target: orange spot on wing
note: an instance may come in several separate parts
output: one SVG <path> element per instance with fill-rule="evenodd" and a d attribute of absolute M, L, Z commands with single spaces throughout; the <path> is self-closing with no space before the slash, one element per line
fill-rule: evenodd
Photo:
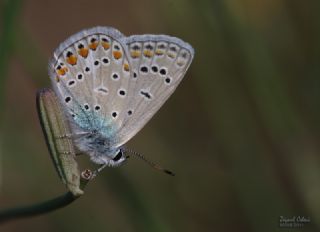
<path fill-rule="evenodd" d="M 85 58 L 88 56 L 89 50 L 86 48 L 82 48 L 78 51 L 79 55 L 80 55 Z"/>
<path fill-rule="evenodd" d="M 110 48 L 110 44 L 107 42 L 102 42 L 102 45 L 104 49 L 109 49 Z"/>
<path fill-rule="evenodd" d="M 153 56 L 153 52 L 149 50 L 144 50 L 144 53 L 143 51 L 144 56 L 149 58 Z"/>
<path fill-rule="evenodd" d="M 68 71 L 69 70 L 65 67 L 61 68 L 56 70 L 58 71 L 56 71 L 59 76 L 61 76 L 65 75 Z"/>
<path fill-rule="evenodd" d="M 124 65 L 124 69 L 125 71 L 129 71 L 129 64 L 125 63 Z"/>
<path fill-rule="evenodd" d="M 119 51 L 113 51 L 113 54 L 114 58 L 118 60 L 119 59 L 122 57 L 122 53 Z"/>
<path fill-rule="evenodd" d="M 98 46 L 98 42 L 94 42 L 89 44 L 89 48 L 93 50 L 97 50 L 96 49 Z"/>
<path fill-rule="evenodd" d="M 134 58 L 135 58 L 139 57 L 141 53 L 139 52 L 141 51 L 132 51 L 131 53 L 131 57 Z"/>
<path fill-rule="evenodd" d="M 69 64 L 74 65 L 77 63 L 77 57 L 74 55 L 72 55 L 68 57 L 67 56 L 66 60 Z"/>

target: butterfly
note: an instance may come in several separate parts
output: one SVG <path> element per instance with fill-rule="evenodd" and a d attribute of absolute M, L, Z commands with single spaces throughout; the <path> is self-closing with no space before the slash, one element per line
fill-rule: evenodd
<path fill-rule="evenodd" d="M 65 135 L 72 138 L 79 153 L 87 154 L 93 162 L 104 166 L 118 166 L 126 160 L 124 144 L 134 136 L 151 118 L 159 109 L 174 91 L 184 76 L 194 57 L 194 51 L 192 46 L 178 38 L 165 35 L 134 35 L 127 37 L 116 29 L 109 27 L 95 27 L 90 29 L 83 30 L 65 40 L 55 51 L 53 57 L 49 63 L 49 74 L 53 88 L 63 107 L 66 118 L 71 127 L 72 135 Z"/>

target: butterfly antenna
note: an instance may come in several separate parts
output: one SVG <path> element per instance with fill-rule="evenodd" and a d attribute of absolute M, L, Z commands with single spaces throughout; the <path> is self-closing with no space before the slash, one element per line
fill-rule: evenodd
<path fill-rule="evenodd" d="M 131 154 L 139 158 L 144 161 L 153 168 L 159 171 L 161 171 L 169 175 L 174 176 L 176 175 L 171 171 L 167 169 L 165 169 L 158 165 L 145 158 L 143 155 L 130 149 L 124 149 L 124 152 L 126 152 Z"/>

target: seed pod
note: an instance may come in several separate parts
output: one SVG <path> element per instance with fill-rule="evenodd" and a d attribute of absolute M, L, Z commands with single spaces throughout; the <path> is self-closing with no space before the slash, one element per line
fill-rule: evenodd
<path fill-rule="evenodd" d="M 80 171 L 77 163 L 75 159 L 75 148 L 74 148 L 70 126 L 67 121 L 64 112 L 58 99 L 54 92 L 48 88 L 37 91 L 37 108 L 39 117 L 45 138 L 52 160 L 59 176 L 70 192 L 72 192 L 74 196 L 79 196 L 83 194 L 83 192 L 80 188 Z"/>

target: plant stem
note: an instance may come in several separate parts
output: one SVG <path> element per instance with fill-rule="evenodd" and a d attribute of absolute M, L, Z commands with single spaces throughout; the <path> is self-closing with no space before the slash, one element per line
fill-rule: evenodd
<path fill-rule="evenodd" d="M 78 198 L 78 197 L 74 196 L 71 192 L 68 192 L 64 194 L 55 198 L 40 203 L 27 206 L 13 208 L 0 211 L 0 224 L 7 222 L 14 219 L 30 217 L 40 215 L 46 213 L 48 213 L 68 205 Z"/>
<path fill-rule="evenodd" d="M 64 207 L 70 204 L 82 195 L 75 195 L 69 191 L 64 194 L 55 198 L 48 200 L 35 204 L 19 207 L 6 209 L 0 211 L 0 224 L 2 224 L 12 220 L 23 218 L 31 217 L 44 214 L 49 213 L 53 211 Z M 87 184 L 91 179 L 92 172 L 89 170 L 85 170 L 82 174 L 80 185 L 81 190 L 84 190 Z"/>

